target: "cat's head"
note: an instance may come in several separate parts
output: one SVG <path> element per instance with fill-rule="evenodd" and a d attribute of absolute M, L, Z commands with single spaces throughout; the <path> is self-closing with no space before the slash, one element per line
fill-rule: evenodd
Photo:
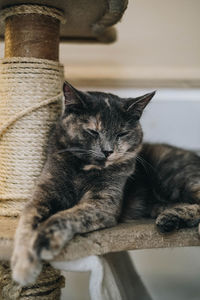
<path fill-rule="evenodd" d="M 62 128 L 60 137 L 60 141 L 63 146 L 63 152 L 67 151 L 72 153 L 86 162 L 86 164 L 102 167 L 108 166 L 112 164 L 125 161 L 136 156 L 140 148 L 142 141 L 142 131 L 139 120 L 145 107 L 154 95 L 155 92 L 147 94 L 143 96 L 135 98 L 121 98 L 115 95 L 101 92 L 82 92 L 72 87 L 69 83 L 65 82 L 64 85 L 65 109 L 60 124 Z"/>

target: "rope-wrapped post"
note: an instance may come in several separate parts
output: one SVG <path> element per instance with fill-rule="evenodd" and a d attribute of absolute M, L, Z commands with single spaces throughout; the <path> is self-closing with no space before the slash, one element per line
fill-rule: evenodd
<path fill-rule="evenodd" d="M 63 68 L 58 61 L 59 31 L 59 23 L 64 20 L 62 13 L 57 9 L 34 5 L 20 5 L 7 8 L 1 11 L 0 16 L 1 21 L 5 20 L 5 58 L 0 63 L 0 172 L 0 215 L 9 216 L 15 216 L 19 214 L 23 206 L 24 201 L 29 200 L 32 194 L 35 183 L 40 173 L 45 160 L 45 148 L 49 131 L 52 125 L 58 117 L 61 107 L 63 76 Z"/>
<path fill-rule="evenodd" d="M 49 131 L 61 112 L 62 104 L 63 67 L 58 63 L 59 31 L 59 24 L 64 21 L 62 12 L 54 8 L 36 5 L 20 5 L 7 8 L 0 12 L 0 22 L 5 21 L 5 58 L 0 61 L 0 216 L 19 216 L 25 202 L 31 198 L 35 184 L 45 162 L 45 149 L 47 142 Z M 1 264 L 0 284 L 3 299 L 39 299 L 55 300 L 60 299 L 60 273 L 49 266 L 40 277 L 35 285 L 26 289 L 17 290 L 18 296 L 10 296 L 10 291 L 16 290 L 16 285 L 10 281 L 8 290 L 5 286 L 5 278 L 9 278 L 9 268 L 5 269 L 5 264 Z M 52 284 L 51 280 L 43 284 L 45 278 L 52 278 Z M 5 273 L 2 279 L 1 272 Z M 43 290 L 37 290 L 41 286 Z"/>
<path fill-rule="evenodd" d="M 61 88 L 63 80 L 63 72 L 62 67 L 56 62 L 42 59 L 28 58 L 11 58 L 3 59 L 0 64 L 0 166 L 0 215 L 9 216 L 17 216 L 20 212 L 25 202 L 31 198 L 35 184 L 43 166 L 45 159 L 45 148 L 47 141 L 49 131 L 52 125 L 58 117 L 60 111 L 62 94 L 61 93 Z"/>
<path fill-rule="evenodd" d="M 49 264 L 43 265 L 43 270 L 35 284 L 31 286 L 23 287 L 23 288 L 16 283 L 13 283 L 11 276 L 11 271 L 8 263 L 4 262 L 0 265 L 0 300 L 32 300 L 36 299 L 45 300 L 55 300 L 60 298 L 61 292 L 61 288 L 64 287 L 65 282 L 64 281 L 64 277 L 59 274 L 61 273 L 57 270 L 54 270 Z"/>

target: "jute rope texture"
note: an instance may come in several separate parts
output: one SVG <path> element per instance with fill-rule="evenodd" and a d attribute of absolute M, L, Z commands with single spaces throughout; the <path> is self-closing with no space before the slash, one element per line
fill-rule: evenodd
<path fill-rule="evenodd" d="M 57 62 L 42 59 L 30 58 L 11 58 L 0 61 L 0 162 L 0 215 L 9 216 L 14 216 L 19 214 L 25 201 L 31 198 L 36 180 L 40 174 L 45 160 L 45 147 L 47 143 L 48 135 L 50 129 L 60 113 L 62 104 L 62 95 L 61 90 L 63 82 L 63 67 Z"/>
<path fill-rule="evenodd" d="M 0 19 L 2 23 L 6 18 L 7 18 L 14 15 L 27 14 L 40 14 L 49 16 L 58 19 L 63 25 L 66 21 L 66 20 L 63 14 L 63 12 L 58 9 L 50 7 L 38 5 L 24 4 L 22 5 L 17 5 L 13 6 L 3 9 L 0 13 Z"/>
<path fill-rule="evenodd" d="M 23 288 L 18 285 L 12 281 L 11 276 L 11 272 L 9 267 L 9 263 L 3 262 L 0 265 L 0 300 L 33 300 L 37 299 L 44 300 L 56 300 L 60 299 L 60 288 L 64 287 L 64 277 L 60 275 L 60 271 L 53 269 L 50 265 L 46 265 L 43 267 L 43 271 L 40 275 L 36 283 L 32 286 L 28 286 Z"/>

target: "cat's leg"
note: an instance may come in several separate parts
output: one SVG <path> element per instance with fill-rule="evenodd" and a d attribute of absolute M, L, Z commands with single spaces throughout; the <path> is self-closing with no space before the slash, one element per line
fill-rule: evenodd
<path fill-rule="evenodd" d="M 199 210 L 200 200 L 200 157 L 191 151 L 186 150 L 163 144 L 144 144 L 140 154 L 150 169 L 151 176 L 147 175 L 148 181 L 151 187 L 153 193 L 151 198 L 152 208 L 152 214 L 154 210 L 154 218 L 156 214 L 156 208 L 160 211 L 160 215 L 157 217 L 156 224 L 162 232 L 165 232 L 182 227 L 194 226 L 198 224 L 200 216 Z M 161 211 L 161 210 L 165 209 L 165 211 Z"/>
<path fill-rule="evenodd" d="M 170 232 L 177 229 L 187 227 L 193 227 L 197 226 L 200 222 L 200 205 L 196 204 L 192 204 L 180 203 L 181 204 L 176 204 L 165 206 L 156 206 L 152 211 L 152 217 L 156 217 L 157 215 L 156 221 L 156 225 L 160 231 L 164 233 L 166 232 Z"/>
<path fill-rule="evenodd" d="M 36 224 L 38 224 L 41 216 L 42 209 L 39 205 L 34 207 L 34 201 L 31 206 L 31 202 L 25 207 L 23 211 L 16 231 L 14 243 L 14 249 L 11 260 L 12 274 L 13 279 L 18 282 L 22 285 L 25 285 L 29 283 L 34 281 L 41 271 L 42 265 L 36 254 L 33 250 L 32 246 L 36 237 Z"/>
<path fill-rule="evenodd" d="M 52 216 L 42 224 L 35 242 L 34 247 L 40 259 L 48 260 L 54 258 L 61 250 L 66 243 L 73 238 L 74 235 L 78 233 L 85 233 L 99 229 L 116 225 L 121 206 L 120 203 L 120 193 L 111 189 L 108 191 L 99 191 L 99 193 L 90 191 L 86 192 L 83 198 L 79 204 L 67 210 L 62 211 Z"/>
<path fill-rule="evenodd" d="M 146 167 L 150 169 L 150 176 L 147 175 L 149 183 L 151 184 L 154 194 L 154 198 L 157 198 L 161 203 L 161 201 L 165 202 L 166 200 L 170 203 L 195 203 L 200 204 L 200 156 L 191 151 L 186 150 L 167 145 L 157 144 L 144 144 L 140 155 L 144 161 L 148 165 Z"/>
<path fill-rule="evenodd" d="M 73 189 L 65 181 L 65 185 L 59 182 L 59 188 L 57 185 L 57 174 L 52 175 L 45 169 L 41 176 L 38 185 L 31 201 L 29 201 L 22 212 L 16 232 L 15 237 L 13 254 L 11 259 L 12 275 L 14 280 L 23 285 L 34 282 L 41 270 L 42 265 L 41 261 L 33 247 L 37 236 L 37 232 L 42 223 L 54 213 L 62 209 L 66 208 L 66 202 L 67 202 L 69 206 L 73 203 Z M 71 192 L 67 194 L 67 201 L 62 201 L 66 194 L 66 192 L 60 188 L 60 185 Z"/>

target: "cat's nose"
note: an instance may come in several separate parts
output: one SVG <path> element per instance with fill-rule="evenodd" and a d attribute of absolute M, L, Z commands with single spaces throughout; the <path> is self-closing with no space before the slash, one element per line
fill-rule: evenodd
<path fill-rule="evenodd" d="M 112 150 L 109 151 L 105 150 L 101 152 L 105 153 L 104 154 L 106 158 L 110 156 L 113 152 Z"/>

